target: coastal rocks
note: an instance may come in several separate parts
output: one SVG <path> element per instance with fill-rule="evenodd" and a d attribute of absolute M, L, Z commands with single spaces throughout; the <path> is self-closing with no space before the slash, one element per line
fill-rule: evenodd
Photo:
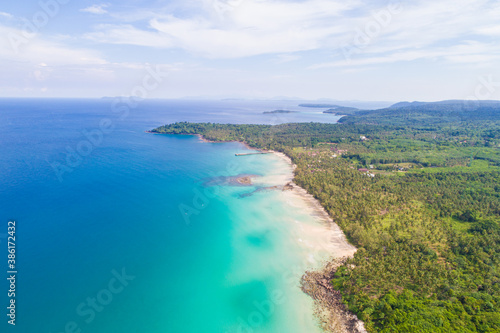
<path fill-rule="evenodd" d="M 204 181 L 203 185 L 207 187 L 214 186 L 235 186 L 248 187 L 255 186 L 254 181 L 262 176 L 250 174 L 241 174 L 234 176 L 220 176 L 207 179 Z M 284 185 L 264 186 L 257 186 L 257 188 L 251 192 L 247 193 L 240 194 L 240 198 L 247 197 L 260 192 L 275 191 L 292 191 L 296 188 L 292 182 L 289 182 Z"/>
<path fill-rule="evenodd" d="M 241 198 L 247 197 L 260 192 L 271 191 L 292 191 L 295 189 L 294 185 L 290 182 L 286 183 L 288 184 L 283 185 L 279 185 L 264 187 L 260 187 L 253 191 L 248 193 L 241 194 L 240 197 Z"/>
<path fill-rule="evenodd" d="M 358 319 L 356 315 L 350 312 L 342 301 L 342 297 L 339 291 L 334 289 L 330 282 L 333 278 L 336 271 L 345 261 L 348 257 L 337 258 L 327 264 L 322 270 L 316 271 L 307 271 L 303 276 L 301 280 L 301 290 L 314 299 L 315 315 L 319 320 L 321 328 L 326 332 L 337 333 L 367 333 L 362 321 Z"/>
<path fill-rule="evenodd" d="M 260 192 L 272 191 L 277 190 L 282 190 L 283 186 L 279 186 L 278 184 L 278 186 L 260 187 L 251 192 L 247 193 L 244 193 L 239 195 L 240 198 L 243 198 L 251 196 Z"/>
<path fill-rule="evenodd" d="M 248 186 L 253 184 L 252 182 L 252 178 L 249 176 L 240 176 L 242 177 L 238 177 L 234 180 L 239 184 L 242 185 L 246 185 Z"/>

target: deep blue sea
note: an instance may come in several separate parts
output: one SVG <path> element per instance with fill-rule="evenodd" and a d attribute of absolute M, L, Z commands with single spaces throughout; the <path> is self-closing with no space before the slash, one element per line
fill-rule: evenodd
<path fill-rule="evenodd" d="M 301 270 L 294 272 L 304 251 L 297 244 L 302 241 L 291 223 L 314 223 L 301 209 L 286 204 L 277 192 L 263 191 L 247 197 L 255 188 L 222 183 L 216 186 L 207 186 L 212 178 L 248 174 L 265 176 L 290 167 L 274 155 L 264 155 L 244 161 L 235 159 L 234 153 L 248 151 L 243 145 L 236 143 L 204 143 L 194 136 L 153 135 L 144 132 L 157 126 L 178 121 L 275 124 L 289 122 L 336 122 L 338 118 L 313 109 L 298 108 L 297 102 L 269 101 L 143 101 L 136 104 L 114 103 L 112 99 L 90 100 L 66 99 L 0 99 L 0 275 L 0 332 L 40 333 L 113 332 L 179 333 L 272 332 L 295 333 L 316 331 L 310 300 L 297 289 Z M 7 324 L 8 288 L 7 277 L 7 222 L 16 220 L 16 327 Z M 303 113 L 276 115 L 261 114 L 276 109 L 301 110 Z"/>

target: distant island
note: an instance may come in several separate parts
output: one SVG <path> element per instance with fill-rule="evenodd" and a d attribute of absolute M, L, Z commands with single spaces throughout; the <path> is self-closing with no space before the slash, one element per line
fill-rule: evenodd
<path fill-rule="evenodd" d="M 299 104 L 300 107 L 317 108 L 334 108 L 339 107 L 338 105 L 330 104 L 309 104 L 305 103 L 307 104 Z"/>
<path fill-rule="evenodd" d="M 280 110 L 275 110 L 273 111 L 266 111 L 262 113 L 265 114 L 276 114 L 293 113 L 299 113 L 299 111 Z"/>

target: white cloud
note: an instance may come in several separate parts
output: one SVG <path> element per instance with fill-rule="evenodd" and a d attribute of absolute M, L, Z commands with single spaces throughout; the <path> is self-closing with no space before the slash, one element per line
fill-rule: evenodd
<path fill-rule="evenodd" d="M 41 35 L 34 36 L 19 48 L 18 53 L 14 50 L 5 36 L 12 34 L 22 35 L 23 31 L 0 24 L 0 70 L 2 77 L 0 84 L 0 96 L 42 96 L 38 93 L 46 92 L 48 96 L 88 96 L 117 95 L 131 92 L 135 86 L 143 84 L 145 75 L 149 74 L 147 67 L 171 74 L 189 69 L 189 66 L 179 63 L 150 65 L 144 62 L 116 62 L 108 60 L 99 51 L 75 46 L 70 46 L 59 41 L 55 42 L 48 39 Z M 157 96 L 162 96 L 158 90 Z"/>
<path fill-rule="evenodd" d="M 28 91 L 40 89 L 39 85 L 49 83 L 53 80 L 63 80 L 66 74 L 77 68 L 84 69 L 106 66 L 108 62 L 100 56 L 98 52 L 91 50 L 80 48 L 72 48 L 59 43 L 49 41 L 38 36 L 34 36 L 15 48 L 11 44 L 9 40 L 6 36 L 23 36 L 23 31 L 10 27 L 0 25 L 0 35 L 5 37 L 0 39 L 0 70 L 3 74 L 3 89 L 9 86 L 9 82 L 16 82 L 18 88 Z"/>
<path fill-rule="evenodd" d="M 94 32 L 84 34 L 85 38 L 101 43 L 126 44 L 158 48 L 177 48 L 208 58 L 237 58 L 268 54 L 276 54 L 282 62 L 295 60 L 295 52 L 319 50 L 331 57 L 338 56 L 336 60 L 315 65 L 310 68 L 363 65 L 368 65 L 393 61 L 411 61 L 419 59 L 438 59 L 452 63 L 490 60 L 499 56 L 496 48 L 476 38 L 482 36 L 499 36 L 500 7 L 487 0 L 443 0 L 439 1 L 419 0 L 412 2 L 402 2 L 400 10 L 391 12 L 391 5 L 385 2 L 368 4 L 358 0 L 344 2 L 327 0 L 309 0 L 293 2 L 280 0 L 196 0 L 203 5 L 190 15 L 156 14 L 149 10 L 142 10 L 140 18 L 147 21 L 148 29 L 140 28 L 132 24 L 114 24 L 97 26 Z M 340 45 L 351 44 L 359 32 L 365 33 L 370 25 L 379 24 L 380 31 L 356 52 L 349 64 L 342 58 Z M 472 51 L 466 56 L 446 49 L 466 44 L 465 38 L 475 41 L 483 52 L 496 52 L 489 56 L 474 55 Z M 380 23 L 381 15 L 390 13 L 389 23 Z M 131 13 L 119 13 L 114 18 L 130 18 Z M 186 2 L 185 7 L 191 9 L 192 2 Z"/>
<path fill-rule="evenodd" d="M 268 1 L 241 1 L 222 17 L 215 15 L 219 7 L 205 8 L 203 15 L 184 18 L 179 18 L 172 15 L 158 15 L 149 20 L 149 29 L 145 30 L 129 25 L 98 26 L 96 32 L 84 35 L 86 38 L 105 43 L 128 44 L 156 47 L 177 47 L 210 58 L 234 58 L 273 53 L 285 53 L 315 49 L 321 46 L 323 40 L 333 34 L 337 34 L 343 31 L 331 22 L 342 19 L 342 14 L 346 10 L 351 8 L 357 1 L 352 1 L 347 4 L 326 0 L 309 0 L 302 2 Z"/>
<path fill-rule="evenodd" d="M 11 14 L 5 12 L 1 12 L 0 10 L 0 17 L 7 18 L 9 19 L 13 17 Z"/>
<path fill-rule="evenodd" d="M 496 22 L 500 21 L 500 10 L 491 10 L 491 2 L 484 0 L 472 2 L 465 0 L 443 0 L 438 2 L 422 0 L 411 3 L 405 3 L 401 12 L 391 17 L 390 23 L 383 25 L 379 24 L 380 29 L 378 33 L 370 37 L 367 28 L 372 23 L 377 23 L 375 16 L 371 14 L 358 22 L 348 35 L 344 37 L 332 54 L 334 61 L 319 63 L 308 68 L 317 69 L 329 67 L 345 67 L 366 66 L 418 60 L 439 61 L 450 64 L 491 65 L 493 61 L 500 61 L 500 46 L 477 34 L 492 36 L 500 34 L 500 29 Z"/>
<path fill-rule="evenodd" d="M 109 7 L 109 5 L 107 4 L 95 4 L 91 6 L 83 9 L 80 9 L 81 12 L 86 12 L 98 15 L 100 15 L 108 13 L 108 12 L 105 8 Z"/>
<path fill-rule="evenodd" d="M 21 39 L 23 42 L 13 46 L 8 37 L 11 36 L 18 36 L 19 39 L 23 35 L 23 31 L 13 28 L 0 25 L 0 35 L 5 37 L 0 39 L 0 57 L 6 61 L 21 62 L 29 64 L 38 64 L 42 63 L 47 64 L 70 65 L 68 64 L 89 65 L 102 64 L 106 62 L 97 51 L 85 49 L 71 48 L 59 43 L 52 42 L 35 35 L 29 39 Z"/>
<path fill-rule="evenodd" d="M 195 90 L 198 94 L 228 92 L 238 94 L 260 88 L 263 94 L 284 95 L 290 94 L 316 96 L 344 92 L 354 99 L 370 90 L 379 99 L 378 93 L 391 92 L 381 96 L 410 95 L 408 75 L 420 76 L 419 84 L 434 75 L 439 82 L 452 81 L 447 87 L 449 95 L 466 79 L 474 80 L 478 71 L 493 72 L 500 61 L 500 45 L 494 39 L 500 35 L 500 2 L 496 0 L 424 0 L 404 1 L 401 11 L 391 14 L 388 22 L 382 24 L 380 13 L 387 13 L 389 1 L 329 0 L 174 0 L 152 2 L 154 6 L 117 6 L 110 10 L 106 4 L 95 4 L 80 11 L 93 14 L 108 14 L 100 17 L 106 22 L 79 33 L 72 30 L 70 35 L 54 21 L 50 29 L 41 29 L 15 56 L 5 38 L 9 28 L 1 26 L 12 19 L 9 13 L 0 13 L 0 69 L 4 78 L 2 89 L 10 87 L 9 82 L 17 82 L 30 92 L 47 86 L 49 95 L 55 91 L 53 82 L 60 82 L 61 88 L 73 87 L 76 95 L 83 94 L 79 90 L 105 92 L 109 95 L 123 86 L 126 93 L 130 81 L 141 80 L 145 60 L 164 56 L 179 62 L 182 52 L 161 52 L 161 49 L 183 51 L 190 55 L 183 60 L 199 66 L 194 69 L 185 64 L 170 69 L 172 84 L 166 93 L 181 96 Z M 348 63 L 342 54 L 340 45 L 352 45 L 357 34 L 378 23 L 382 27 L 353 55 Z M 441 95 L 436 80 L 427 85 L 415 84 L 414 89 L 430 96 Z M 137 45 L 117 60 L 119 48 L 112 45 Z M 295 67 L 291 78 L 286 70 L 291 66 L 283 63 L 292 62 Z M 40 86 L 24 86 L 25 81 Z M 332 70 L 305 70 L 309 69 L 332 68 Z M 74 27 L 86 29 L 83 23 Z M 232 59 L 225 61 L 210 61 L 214 59 Z M 375 70 L 384 75 L 374 76 Z M 264 55 L 271 56 L 238 59 Z M 88 20 L 80 14 L 79 19 Z"/>
<path fill-rule="evenodd" d="M 497 37 L 495 36 L 500 36 L 500 25 L 494 25 L 492 26 L 487 26 L 476 29 L 477 33 L 482 34 L 488 36 L 492 36 Z"/>
<path fill-rule="evenodd" d="M 122 25 L 105 24 L 96 26 L 96 28 L 99 32 L 88 33 L 84 35 L 84 38 L 102 43 L 121 44 L 126 44 L 159 48 L 168 48 L 174 46 L 173 41 L 170 37 L 159 32 L 151 32 L 138 29 L 131 25 L 127 24 Z"/>
<path fill-rule="evenodd" d="M 275 58 L 277 58 L 276 61 L 278 63 L 283 63 L 295 61 L 301 58 L 301 56 L 294 54 L 280 54 Z"/>
<path fill-rule="evenodd" d="M 424 49 L 407 49 L 385 53 L 372 53 L 365 55 L 353 56 L 351 60 L 342 59 L 330 62 L 321 63 L 310 66 L 309 69 L 340 68 L 379 65 L 391 64 L 399 62 L 409 62 L 417 60 L 428 60 L 433 61 L 440 60 L 452 64 L 481 64 L 485 66 L 489 66 L 500 58 L 500 46 L 495 44 L 477 43 L 479 42 L 470 41 L 458 45 L 447 47 L 436 47 Z"/>

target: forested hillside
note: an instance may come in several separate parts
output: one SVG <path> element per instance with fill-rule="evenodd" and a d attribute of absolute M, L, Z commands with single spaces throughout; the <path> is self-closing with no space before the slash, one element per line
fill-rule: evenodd
<path fill-rule="evenodd" d="M 340 120 L 341 123 L 369 123 L 398 125 L 428 125 L 433 126 L 437 124 L 472 121 L 500 120 L 500 101 L 449 100 L 445 101 L 428 103 L 422 102 L 415 102 L 411 103 L 405 102 L 397 103 L 388 108 L 376 110 L 363 111 L 355 112 Z"/>

